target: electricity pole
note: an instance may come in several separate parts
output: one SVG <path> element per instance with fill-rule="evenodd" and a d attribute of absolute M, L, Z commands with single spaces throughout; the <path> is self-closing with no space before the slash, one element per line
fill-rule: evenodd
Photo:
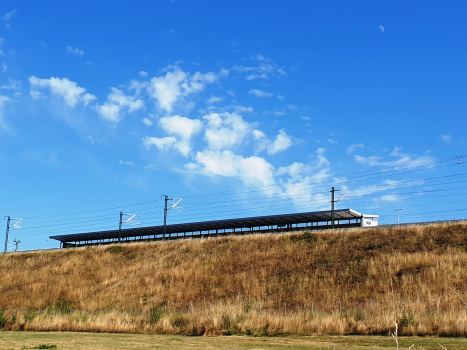
<path fill-rule="evenodd" d="M 331 191 L 330 191 L 332 195 L 331 202 L 331 221 L 332 229 L 334 229 L 334 206 L 336 201 L 335 200 L 335 192 L 341 191 L 339 190 L 335 190 L 333 186 Z"/>
<path fill-rule="evenodd" d="M 9 236 L 9 229 L 12 228 L 19 228 L 20 230 L 20 222 L 24 219 L 20 218 L 21 219 L 15 219 L 18 220 L 17 222 L 12 225 L 10 225 L 11 220 L 12 220 L 10 216 L 4 216 L 4 218 L 7 218 L 7 222 L 6 235 L 5 244 L 4 253 L 7 253 L 8 248 Z M 14 218 L 13 220 L 15 220 Z"/>
<path fill-rule="evenodd" d="M 137 214 L 125 214 L 122 212 L 120 212 L 119 229 L 118 243 L 119 242 L 121 242 L 121 237 L 122 225 L 131 221 L 136 215 Z M 123 220 L 124 218 L 124 216 L 130 216 L 130 218 Z M 135 223 L 135 225 L 139 224 L 140 223 Z"/>
<path fill-rule="evenodd" d="M 4 219 L 7 218 L 7 222 L 6 235 L 5 244 L 4 253 L 7 253 L 8 247 L 8 238 L 9 234 L 10 224 L 11 219 L 10 216 L 5 216 Z"/>
<path fill-rule="evenodd" d="M 179 206 L 179 205 L 183 199 L 183 198 L 170 198 L 169 199 L 167 195 L 161 195 L 161 198 L 163 198 L 165 202 L 164 209 L 164 217 L 163 234 L 163 238 L 167 237 L 166 236 L 167 230 L 166 225 L 167 227 L 167 218 L 168 212 L 169 210 L 173 210 L 177 212 L 182 212 L 183 208 Z M 178 201 L 173 204 L 169 207 L 168 206 L 168 201 L 173 201 L 177 200 L 178 199 Z"/>
<path fill-rule="evenodd" d="M 400 223 L 399 220 L 399 214 L 402 209 L 395 209 L 396 212 L 397 210 L 397 221 L 398 227 Z"/>
<path fill-rule="evenodd" d="M 167 204 L 169 200 L 168 196 L 166 195 L 162 195 L 161 198 L 164 198 L 165 202 L 164 211 L 164 216 L 163 233 L 163 238 L 167 237 L 166 236 L 166 232 L 167 218 L 168 207 L 167 209 Z"/>
<path fill-rule="evenodd" d="M 119 228 L 119 233 L 118 242 L 121 242 L 121 233 L 123 221 L 123 214 L 124 216 L 123 212 L 120 212 Z"/>
<path fill-rule="evenodd" d="M 18 246 L 20 242 L 21 244 L 21 241 L 16 239 L 15 238 L 14 243 L 16 243 L 16 247 L 15 252 L 18 252 Z"/>

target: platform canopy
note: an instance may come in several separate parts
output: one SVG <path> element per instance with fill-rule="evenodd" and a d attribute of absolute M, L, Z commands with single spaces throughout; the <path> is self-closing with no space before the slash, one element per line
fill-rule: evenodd
<path fill-rule="evenodd" d="M 291 214 L 264 216 L 233 219 L 208 221 L 189 223 L 172 224 L 166 226 L 166 233 L 169 235 L 178 234 L 210 232 L 216 231 L 225 232 L 231 230 L 251 230 L 255 228 L 259 230 L 265 228 L 278 229 L 291 226 L 293 224 L 325 223 L 331 221 L 331 211 L 319 211 L 315 212 L 310 212 Z M 105 231 L 72 234 L 51 236 L 49 237 L 64 243 L 114 239 L 118 239 L 119 235 L 119 230 L 109 230 Z M 156 226 L 122 229 L 120 235 L 121 239 L 146 236 L 155 236 L 163 235 L 164 231 L 164 225 Z M 361 219 L 363 215 L 351 209 L 339 209 L 334 211 L 334 217 L 335 221 Z"/>

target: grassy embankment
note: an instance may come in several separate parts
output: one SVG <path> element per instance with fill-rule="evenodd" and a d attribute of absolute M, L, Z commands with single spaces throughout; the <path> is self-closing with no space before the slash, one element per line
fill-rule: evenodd
<path fill-rule="evenodd" d="M 0 256 L 0 309 L 0 325 L 6 330 L 25 330 L 115 332 L 207 335 L 228 334 L 272 335 L 285 334 L 388 334 L 394 320 L 398 321 L 400 334 L 417 335 L 467 336 L 467 304 L 462 300 L 467 300 L 467 222 L 455 224 L 350 230 L 274 235 L 259 235 L 202 240 L 189 240 L 69 249 L 45 252 L 13 253 Z"/>

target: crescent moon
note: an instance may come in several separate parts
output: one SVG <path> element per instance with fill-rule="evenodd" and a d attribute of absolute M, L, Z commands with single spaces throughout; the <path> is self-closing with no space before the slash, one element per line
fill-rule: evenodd
<path fill-rule="evenodd" d="M 379 26 L 378 28 L 382 31 L 380 32 L 384 32 L 384 30 L 385 30 L 383 26 Z"/>

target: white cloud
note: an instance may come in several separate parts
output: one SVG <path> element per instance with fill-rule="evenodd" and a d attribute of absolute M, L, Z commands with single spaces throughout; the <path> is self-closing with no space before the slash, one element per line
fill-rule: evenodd
<path fill-rule="evenodd" d="M 134 96 L 130 96 L 124 95 L 122 91 L 113 87 L 111 89 L 111 93 L 108 95 L 107 100 L 104 104 L 96 107 L 99 114 L 102 118 L 111 122 L 117 123 L 122 119 L 124 114 L 123 109 L 127 108 L 129 113 L 130 113 L 142 108 L 144 106 L 144 102 L 140 99 L 138 99 Z"/>
<path fill-rule="evenodd" d="M 280 100 L 284 100 L 284 97 L 282 95 L 278 95 L 277 98 Z"/>
<path fill-rule="evenodd" d="M 87 106 L 91 100 L 97 99 L 94 95 L 87 93 L 85 88 L 79 87 L 76 82 L 71 81 L 67 78 L 62 78 L 52 77 L 49 79 L 40 79 L 32 75 L 29 79 L 30 84 L 34 88 L 49 88 L 52 94 L 58 95 L 62 97 L 65 101 L 68 106 L 74 107 L 78 103 L 82 103 Z"/>
<path fill-rule="evenodd" d="M 327 141 L 332 144 L 337 144 L 339 143 L 335 140 L 328 138 Z"/>
<path fill-rule="evenodd" d="M 446 142 L 449 142 L 451 139 L 451 135 L 441 135 L 442 140 Z"/>
<path fill-rule="evenodd" d="M 205 140 L 207 141 L 209 149 L 220 150 L 233 147 L 242 143 L 242 142 L 250 133 L 253 127 L 239 115 L 235 113 L 223 112 L 225 113 L 211 113 L 202 117 L 207 121 L 207 127 L 205 133 Z"/>
<path fill-rule="evenodd" d="M 253 137 L 256 141 L 257 140 L 264 138 L 266 138 L 266 137 L 265 133 L 259 130 L 254 130 L 252 131 Z"/>
<path fill-rule="evenodd" d="M 264 133 L 258 130 L 254 130 L 253 133 L 254 138 L 256 141 L 256 146 L 255 150 L 257 154 L 265 150 L 266 150 L 268 154 L 273 155 L 285 150 L 291 146 L 292 146 L 293 142 L 290 136 L 286 134 L 284 130 L 280 130 L 274 141 L 269 140 Z"/>
<path fill-rule="evenodd" d="M 5 72 L 6 72 L 7 68 L 7 67 L 3 61 L 2 64 L 2 71 Z"/>
<path fill-rule="evenodd" d="M 221 102 L 222 100 L 222 98 L 220 97 L 212 96 L 207 100 L 207 104 L 211 104 Z"/>
<path fill-rule="evenodd" d="M 399 196 L 396 194 L 389 194 L 381 196 L 380 200 L 383 201 L 388 202 L 392 202 L 400 200 Z"/>
<path fill-rule="evenodd" d="M 282 116 L 287 114 L 286 113 L 278 111 L 274 112 L 275 116 L 276 115 Z"/>
<path fill-rule="evenodd" d="M 292 139 L 282 130 L 280 130 L 278 135 L 277 135 L 275 140 L 267 147 L 267 153 L 271 155 L 275 155 L 277 153 L 285 150 L 291 146 L 292 146 Z"/>
<path fill-rule="evenodd" d="M 91 135 L 87 136 L 88 141 L 92 144 L 99 143 L 100 143 L 103 141 L 99 138 L 95 137 Z"/>
<path fill-rule="evenodd" d="M 145 71 L 139 71 L 139 74 L 143 77 L 147 77 L 148 75 L 149 74 Z"/>
<path fill-rule="evenodd" d="M 364 148 L 364 147 L 363 143 L 355 143 L 353 144 L 347 148 L 346 153 L 350 155 L 355 152 L 358 148 Z"/>
<path fill-rule="evenodd" d="M 30 94 L 33 99 L 36 100 L 41 98 L 41 92 L 36 90 L 32 90 L 31 92 L 30 90 Z"/>
<path fill-rule="evenodd" d="M 253 89 L 249 91 L 249 93 L 255 95 L 257 97 L 272 97 L 273 95 L 272 93 L 261 91 L 263 90 Z"/>
<path fill-rule="evenodd" d="M 195 159 L 197 163 L 188 163 L 185 167 L 190 170 L 209 176 L 236 177 L 240 179 L 247 185 L 260 185 L 264 186 L 274 184 L 274 167 L 263 158 L 255 156 L 247 157 L 236 155 L 232 152 L 227 150 L 223 151 L 217 151 L 207 150 L 202 152 L 197 152 Z"/>
<path fill-rule="evenodd" d="M 277 170 L 276 174 L 279 176 L 287 175 L 293 180 L 299 179 L 299 178 L 303 176 L 303 174 L 310 173 L 311 173 L 312 169 L 311 165 L 306 165 L 302 163 L 300 163 L 294 162 L 291 166 L 281 167 Z"/>
<path fill-rule="evenodd" d="M 174 108 L 174 104 L 178 101 L 191 94 L 197 93 L 203 90 L 206 84 L 215 82 L 218 78 L 217 75 L 211 72 L 205 74 L 198 72 L 190 76 L 178 67 L 174 67 L 172 71 L 167 72 L 165 76 L 159 77 L 155 77 L 151 79 L 148 87 L 148 91 L 151 97 L 155 98 L 159 107 L 168 112 L 172 112 Z"/>
<path fill-rule="evenodd" d="M 143 145 L 148 149 L 153 146 L 155 146 L 159 149 L 162 150 L 166 150 L 168 149 L 177 141 L 176 138 L 172 137 L 157 138 L 155 137 L 147 137 L 143 139 Z"/>
<path fill-rule="evenodd" d="M 3 107 L 6 101 L 7 102 L 12 101 L 12 99 L 6 96 L 0 95 L 0 128 L 5 129 L 3 130 L 8 130 L 8 128 L 5 123 L 3 119 Z"/>
<path fill-rule="evenodd" d="M 7 21 L 9 21 L 14 15 L 15 17 L 16 11 L 16 9 L 11 10 L 13 11 L 8 12 L 2 16 L 2 20 Z"/>
<path fill-rule="evenodd" d="M 394 180 L 384 180 L 379 184 L 368 186 L 361 186 L 352 190 L 351 195 L 353 197 L 357 197 L 357 198 L 372 194 L 396 189 L 397 188 L 406 187 L 419 186 L 424 184 L 424 180 L 416 180 L 408 182 L 401 182 Z M 387 194 L 389 195 L 384 195 L 377 200 L 389 201 L 402 199 L 396 195 L 392 194 Z"/>
<path fill-rule="evenodd" d="M 146 117 L 142 119 L 142 121 L 145 125 L 150 126 L 153 124 L 151 120 L 148 118 Z"/>
<path fill-rule="evenodd" d="M 124 161 L 120 160 L 119 163 L 121 165 L 133 166 L 136 164 L 132 161 Z"/>
<path fill-rule="evenodd" d="M 390 154 L 391 157 L 398 158 L 395 160 L 383 161 L 381 157 L 377 156 L 364 157 L 357 155 L 354 156 L 356 161 L 361 164 L 365 164 L 371 166 L 399 167 L 408 166 L 415 166 L 427 163 L 427 165 L 435 160 L 434 158 L 428 155 L 421 156 L 415 155 L 411 155 L 400 153 L 401 149 L 402 148 L 396 147 Z"/>
<path fill-rule="evenodd" d="M 68 45 L 67 48 L 67 52 L 70 53 L 80 56 L 83 56 L 84 54 L 85 53 L 81 50 L 77 48 L 73 48 L 72 46 Z"/>
<path fill-rule="evenodd" d="M 21 84 L 21 82 L 10 78 L 9 81 L 9 85 L 4 85 L 0 87 L 0 89 L 13 90 L 20 90 Z"/>
<path fill-rule="evenodd" d="M 183 156 L 187 158 L 191 150 L 190 138 L 195 134 L 201 131 L 202 127 L 202 123 L 200 120 L 177 116 L 173 116 L 171 117 L 164 117 L 159 120 L 159 124 L 166 133 L 177 136 L 178 139 L 173 136 L 163 138 L 147 137 L 143 140 L 143 144 L 148 148 L 152 145 L 154 145 L 160 149 L 166 151 L 172 148 L 178 151 Z"/>
<path fill-rule="evenodd" d="M 278 68 L 276 64 L 270 59 L 266 58 L 262 55 L 258 54 L 251 57 L 252 60 L 259 62 L 258 66 L 255 67 L 235 66 L 231 69 L 241 73 L 246 73 L 248 74 L 246 78 L 247 80 L 262 79 L 270 79 L 271 76 L 278 77 L 283 76 L 287 74 L 285 70 L 281 68 Z"/>
<path fill-rule="evenodd" d="M 294 105 L 289 104 L 289 105 L 286 106 L 290 109 L 288 110 L 299 110 L 297 109 L 299 108 Z"/>
<path fill-rule="evenodd" d="M 197 119 L 191 119 L 183 117 L 177 115 L 170 117 L 164 117 L 159 120 L 159 125 L 163 128 L 165 132 L 171 135 L 176 135 L 180 137 L 184 140 L 188 140 L 195 134 L 201 131 L 202 127 L 202 122 Z"/>
<path fill-rule="evenodd" d="M 157 165 L 153 164 L 147 164 L 149 165 L 145 165 L 144 168 L 144 169 L 155 170 L 157 167 Z"/>

